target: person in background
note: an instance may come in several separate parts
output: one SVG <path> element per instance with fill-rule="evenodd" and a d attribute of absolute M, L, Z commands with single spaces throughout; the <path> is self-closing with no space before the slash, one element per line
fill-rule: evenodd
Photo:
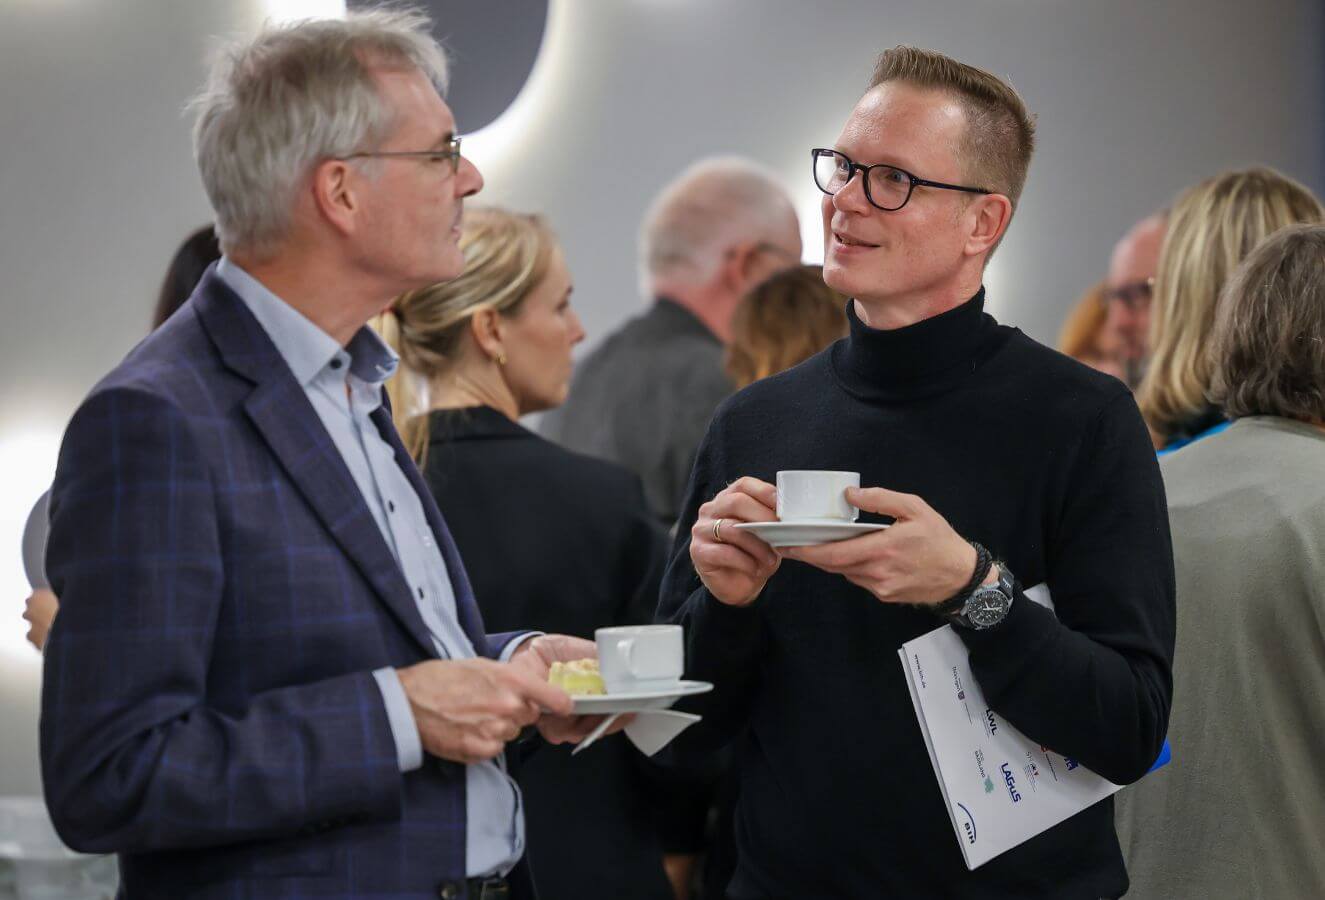
<path fill-rule="evenodd" d="M 1272 169 L 1260 167 L 1219 174 L 1184 191 L 1174 204 L 1160 258 L 1150 325 L 1150 362 L 1136 397 L 1158 450 L 1173 450 L 1226 425 L 1223 412 L 1208 400 L 1213 364 L 1208 351 L 1217 299 L 1232 270 L 1262 240 L 1276 229 L 1292 224 L 1321 222 L 1325 209 L 1306 187 Z"/>
<path fill-rule="evenodd" d="M 800 262 L 801 248 L 798 220 L 788 195 L 768 171 L 740 158 L 718 158 L 695 163 L 659 194 L 647 215 L 639 241 L 643 288 L 653 301 L 649 310 L 610 335 L 577 366 L 567 403 L 545 416 L 539 430 L 567 448 L 621 464 L 641 477 L 651 509 L 664 527 L 671 527 L 677 517 L 696 448 L 718 403 L 732 392 L 723 369 L 723 347 L 730 339 L 732 317 L 744 293 L 772 273 Z"/>
<path fill-rule="evenodd" d="M 571 276 L 556 240 L 542 218 L 495 209 L 467 211 L 460 240 L 465 270 L 458 278 L 399 296 L 378 324 L 404 365 L 390 383 L 394 419 L 447 520 L 465 563 L 485 623 L 499 630 L 524 626 L 592 638 L 596 627 L 651 622 L 666 552 L 666 537 L 649 512 L 638 477 L 618 466 L 565 450 L 519 425 L 520 416 L 553 408 L 565 400 L 572 367 L 572 349 L 585 335 L 571 304 Z M 541 748 L 522 762 L 515 774 L 524 794 L 531 868 L 540 894 L 546 898 L 666 900 L 670 894 L 640 754 L 622 739 L 603 741 L 572 758 L 568 748 Z"/>
<path fill-rule="evenodd" d="M 151 330 L 158 328 L 189 298 L 207 268 L 221 258 L 221 253 L 213 225 L 206 225 L 192 232 L 178 247 L 169 264 L 153 310 Z M 46 582 L 43 564 L 41 573 L 33 572 L 41 583 L 34 586 L 33 593 L 25 600 L 23 618 L 29 622 L 28 641 L 39 651 L 43 649 L 59 606 L 58 599 Z M 29 543 L 34 544 L 33 557 L 43 561 L 48 527 L 48 506 L 49 490 L 37 500 L 24 533 L 25 557 Z"/>
<path fill-rule="evenodd" d="M 1175 755 L 1168 767 L 1117 795 L 1118 833 L 1132 882 L 1129 900 L 1202 900 L 1213 897 L 1324 898 L 1325 770 L 1319 760 L 1325 731 L 1325 572 L 1325 225 L 1299 225 L 1282 229 L 1257 246 L 1230 277 L 1217 307 L 1209 358 L 1210 396 L 1233 422 L 1229 428 L 1161 460 L 1175 554 L 1178 605 L 1173 709 L 1168 728 Z"/>
<path fill-rule="evenodd" d="M 1126 380 L 1126 373 L 1121 361 L 1120 351 L 1121 343 L 1116 332 L 1109 327 L 1110 301 L 1106 282 L 1101 282 L 1088 290 L 1069 314 L 1060 331 L 1057 346 L 1061 352 L 1104 373 Z"/>
<path fill-rule="evenodd" d="M 727 348 L 725 370 L 737 389 L 742 388 L 755 381 L 785 370 L 807 359 L 847 334 L 846 297 L 824 284 L 820 265 L 801 265 L 774 274 L 751 290 L 742 300 L 733 317 L 730 342 Z"/>
<path fill-rule="evenodd" d="M 1107 307 L 1105 330 L 1117 340 L 1117 361 L 1124 373 L 1124 382 L 1134 389 L 1140 382 L 1149 358 L 1150 309 L 1160 253 L 1167 225 L 1167 211 L 1158 211 L 1137 222 L 1115 246 L 1111 256 L 1106 282 L 1105 300 Z"/>

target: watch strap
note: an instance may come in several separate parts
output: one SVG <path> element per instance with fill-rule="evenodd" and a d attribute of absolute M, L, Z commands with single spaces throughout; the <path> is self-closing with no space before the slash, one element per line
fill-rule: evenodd
<path fill-rule="evenodd" d="M 976 550 L 977 558 L 972 577 L 962 589 L 951 597 L 941 602 L 934 607 L 934 612 L 941 616 L 948 616 L 961 612 L 972 593 L 984 582 L 993 564 L 993 556 L 984 546 L 974 541 L 970 541 L 971 546 Z"/>

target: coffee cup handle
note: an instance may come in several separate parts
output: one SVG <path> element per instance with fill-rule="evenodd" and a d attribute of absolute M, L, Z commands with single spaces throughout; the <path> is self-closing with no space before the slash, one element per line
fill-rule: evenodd
<path fill-rule="evenodd" d="M 625 661 L 627 670 L 635 677 L 640 677 L 634 666 L 634 648 L 636 643 L 634 638 L 623 638 L 617 641 L 616 649 L 618 653 L 623 656 Z"/>

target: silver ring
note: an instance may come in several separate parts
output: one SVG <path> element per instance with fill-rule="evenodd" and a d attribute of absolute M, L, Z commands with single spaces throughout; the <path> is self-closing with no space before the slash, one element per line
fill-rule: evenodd
<path fill-rule="evenodd" d="M 726 542 L 720 537 L 720 529 L 725 519 L 723 518 L 719 518 L 714 522 L 712 530 L 712 536 L 715 542 L 722 543 Z"/>

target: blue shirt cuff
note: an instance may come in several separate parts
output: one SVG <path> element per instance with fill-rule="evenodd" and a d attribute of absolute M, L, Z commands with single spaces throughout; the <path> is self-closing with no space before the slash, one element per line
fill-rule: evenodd
<path fill-rule="evenodd" d="M 532 631 L 520 635 L 508 642 L 503 649 L 499 657 L 500 662 L 508 662 L 521 645 L 526 641 L 536 637 L 542 636 L 546 633 L 538 631 Z"/>
<path fill-rule="evenodd" d="M 411 708 L 396 670 L 390 666 L 373 671 L 373 675 L 382 695 L 396 747 L 399 770 L 403 773 L 421 768 L 423 761 L 423 751 L 417 727 Z"/>

